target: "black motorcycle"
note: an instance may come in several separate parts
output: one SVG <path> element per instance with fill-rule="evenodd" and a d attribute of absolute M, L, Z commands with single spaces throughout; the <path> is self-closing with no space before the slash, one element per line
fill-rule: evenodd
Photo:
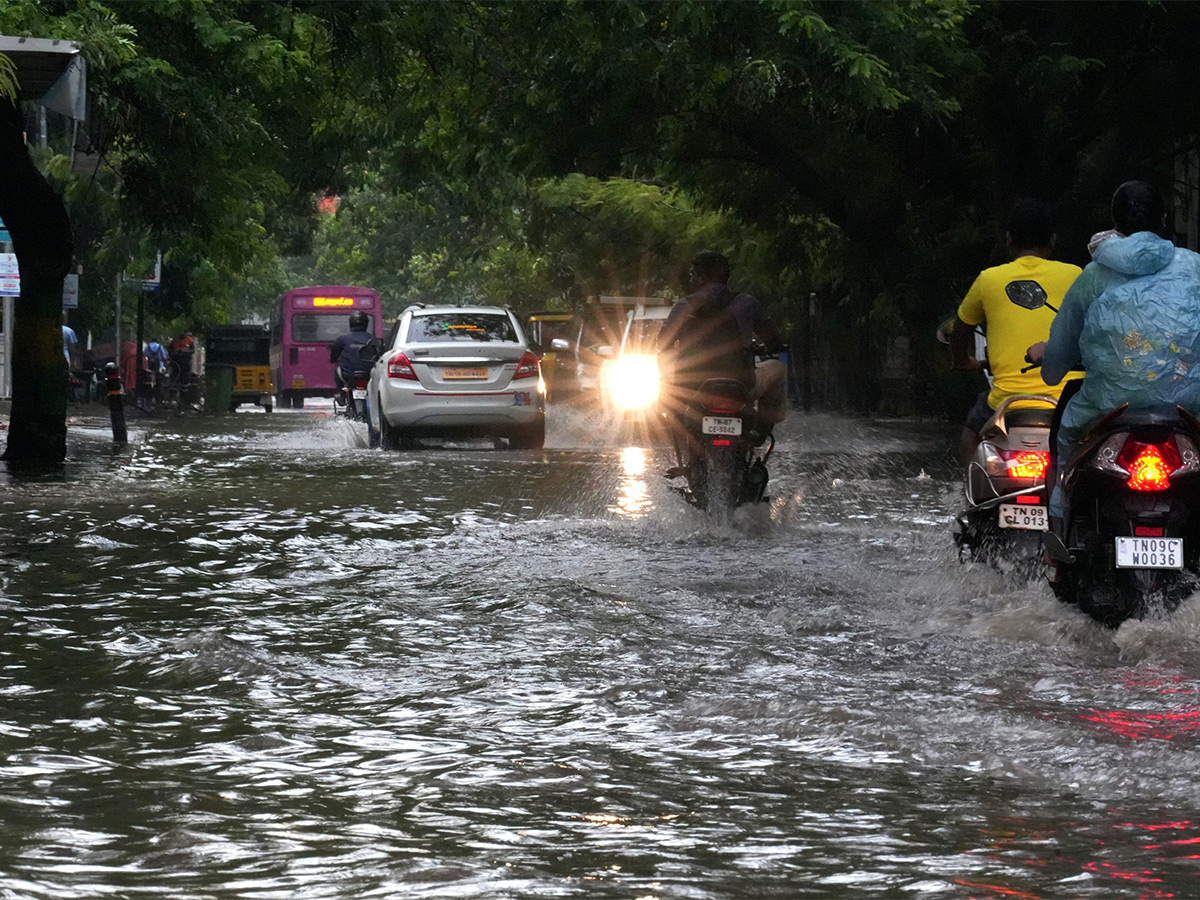
<path fill-rule="evenodd" d="M 1059 527 L 1043 536 L 1052 591 L 1063 601 L 1073 603 L 1102 624 L 1115 627 L 1125 620 L 1173 610 L 1195 588 L 1200 546 L 1200 421 L 1180 407 L 1173 415 L 1131 411 L 1123 406 L 1109 413 L 1092 428 L 1065 467 L 1061 488 L 1065 493 L 1066 517 Z"/>
<path fill-rule="evenodd" d="M 335 398 L 335 402 L 340 408 L 341 414 L 354 421 L 367 421 L 367 391 L 370 372 L 366 368 L 353 371 L 344 383 L 340 385 Z"/>
<path fill-rule="evenodd" d="M 689 503 L 712 514 L 728 512 L 742 504 L 762 502 L 769 477 L 766 464 L 774 448 L 774 439 L 769 428 L 760 422 L 743 383 L 737 380 L 718 378 L 704 381 L 697 389 L 679 394 L 664 415 L 668 420 L 681 464 L 666 472 L 668 478 L 684 477 L 687 485 L 680 490 Z M 766 450 L 760 453 L 759 449 L 765 442 Z"/>

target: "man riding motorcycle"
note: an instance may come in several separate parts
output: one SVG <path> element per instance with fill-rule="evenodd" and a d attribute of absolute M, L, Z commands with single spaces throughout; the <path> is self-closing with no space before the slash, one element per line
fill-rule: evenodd
<path fill-rule="evenodd" d="M 335 378 L 339 388 L 344 388 L 353 372 L 364 367 L 359 355 L 359 349 L 371 339 L 372 335 L 368 329 L 371 320 L 366 312 L 359 310 L 349 314 L 349 331 L 336 339 L 330 346 L 330 362 L 336 364 Z"/>
<path fill-rule="evenodd" d="M 965 421 L 959 444 L 960 463 L 967 465 L 980 441 L 980 430 L 1008 396 L 1043 394 L 1057 399 L 1062 388 L 1047 388 L 1037 374 L 1022 371 L 1026 349 L 1034 341 L 1045 340 L 1063 297 L 1080 272 L 1079 267 L 1050 259 L 1056 243 L 1052 208 L 1043 200 L 1028 199 L 1018 202 L 1011 211 L 1006 241 L 1012 262 L 982 270 L 958 308 L 958 320 L 949 337 L 954 367 L 961 371 L 979 371 L 983 364 L 971 354 L 976 326 L 985 325 L 987 334 L 987 355 L 993 378 L 991 389 L 980 394 Z M 1031 401 L 1015 401 L 1012 409 L 1038 405 Z"/>
<path fill-rule="evenodd" d="M 1082 366 L 1086 373 L 1079 391 L 1065 404 L 1058 434 L 1057 460 L 1063 467 L 1092 422 L 1125 403 L 1131 411 L 1174 412 L 1177 405 L 1192 412 L 1200 411 L 1200 322 L 1200 255 L 1176 246 L 1158 234 L 1166 224 L 1163 198 L 1153 186 L 1139 180 L 1122 183 L 1111 199 L 1115 235 L 1093 244 L 1093 258 L 1066 294 L 1059 316 L 1055 319 L 1048 341 L 1029 346 L 1029 359 L 1042 364 L 1041 375 L 1047 385 L 1057 385 L 1070 370 Z M 1061 488 L 1056 485 L 1050 497 L 1051 526 L 1065 514 Z"/>
<path fill-rule="evenodd" d="M 673 307 L 661 330 L 658 343 L 665 381 L 680 387 L 693 388 L 708 377 L 727 377 L 744 382 L 748 391 L 748 400 L 757 401 L 757 413 L 760 423 L 768 429 L 782 421 L 786 415 L 785 366 L 779 359 L 768 359 L 755 363 L 753 346 L 757 341 L 772 355 L 782 350 L 783 342 L 774 323 L 754 296 L 743 292 L 735 292 L 728 287 L 731 270 L 727 258 L 718 252 L 707 250 L 699 253 L 693 260 L 689 275 L 690 295 Z"/>

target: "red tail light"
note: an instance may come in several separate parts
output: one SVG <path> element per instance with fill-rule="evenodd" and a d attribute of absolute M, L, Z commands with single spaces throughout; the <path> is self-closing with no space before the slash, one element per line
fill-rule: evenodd
<path fill-rule="evenodd" d="M 731 446 L 731 440 L 727 439 L 715 439 L 711 442 L 713 446 L 719 446 L 724 447 Z"/>
<path fill-rule="evenodd" d="M 718 396 L 709 396 L 704 400 L 704 404 L 706 412 L 719 415 L 737 415 L 741 410 L 743 406 L 743 402 L 737 398 Z"/>
<path fill-rule="evenodd" d="M 354 389 L 366 389 L 368 386 L 368 377 L 360 377 L 355 379 L 353 386 Z"/>
<path fill-rule="evenodd" d="M 1025 495 L 1020 495 L 1015 498 L 1018 504 L 1029 505 L 1035 505 L 1041 503 L 1041 498 L 1034 494 L 1027 494 Z"/>
<path fill-rule="evenodd" d="M 406 380 L 418 380 L 417 376 L 410 362 L 404 353 L 400 352 L 391 357 L 387 366 L 387 373 L 389 378 L 394 378 Z"/>
<path fill-rule="evenodd" d="M 539 373 L 539 362 L 536 356 L 531 352 L 526 352 L 520 361 L 512 379 L 519 379 L 531 377 L 536 377 Z"/>
<path fill-rule="evenodd" d="M 1021 478 L 1044 479 L 1049 460 L 1049 453 L 1042 451 L 1017 451 L 998 448 L 997 452 L 1006 463 L 1007 477 Z"/>
<path fill-rule="evenodd" d="M 1182 460 L 1173 442 L 1169 441 L 1158 444 L 1146 444 L 1128 439 L 1116 460 L 1117 464 L 1128 472 L 1127 484 L 1131 489 L 1141 491 L 1160 491 L 1168 488 L 1170 475 L 1182 466 Z"/>

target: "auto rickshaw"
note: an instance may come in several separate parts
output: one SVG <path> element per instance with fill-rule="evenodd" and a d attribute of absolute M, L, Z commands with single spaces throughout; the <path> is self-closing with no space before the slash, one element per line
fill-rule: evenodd
<path fill-rule="evenodd" d="M 205 344 L 206 351 L 205 366 L 211 404 L 224 405 L 227 401 L 230 412 L 245 402 L 260 405 L 269 413 L 273 408 L 273 392 L 269 366 L 270 334 L 268 327 L 263 325 L 225 325 L 210 327 Z M 212 391 L 213 386 L 224 381 L 225 376 L 219 374 L 222 368 L 232 370 L 231 394 L 226 398 L 218 395 L 223 391 Z"/>
<path fill-rule="evenodd" d="M 572 313 L 565 312 L 540 311 L 529 314 L 525 320 L 526 338 L 537 346 L 541 359 L 542 376 L 548 402 L 553 399 L 553 388 L 556 372 L 560 364 L 557 351 L 553 346 L 553 342 L 556 338 L 560 340 L 566 338 L 567 328 L 573 317 Z"/>

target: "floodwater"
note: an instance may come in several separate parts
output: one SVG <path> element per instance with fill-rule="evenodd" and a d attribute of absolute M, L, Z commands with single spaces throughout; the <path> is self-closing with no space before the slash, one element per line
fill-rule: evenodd
<path fill-rule="evenodd" d="M 0 479 L 0 898 L 484 898 L 1197 897 L 1200 871 L 1200 607 L 1191 601 L 1169 619 L 1107 631 L 1054 601 L 1046 587 L 957 562 L 949 532 L 958 501 L 946 427 L 798 415 L 781 429 L 767 503 L 718 524 L 686 506 L 661 478 L 668 452 L 624 446 L 601 419 L 552 408 L 548 449 L 538 453 L 455 447 L 392 454 L 366 449 L 364 434 L 324 410 L 131 423 L 133 444 L 114 453 L 98 419 L 73 428 L 63 475 Z"/>

